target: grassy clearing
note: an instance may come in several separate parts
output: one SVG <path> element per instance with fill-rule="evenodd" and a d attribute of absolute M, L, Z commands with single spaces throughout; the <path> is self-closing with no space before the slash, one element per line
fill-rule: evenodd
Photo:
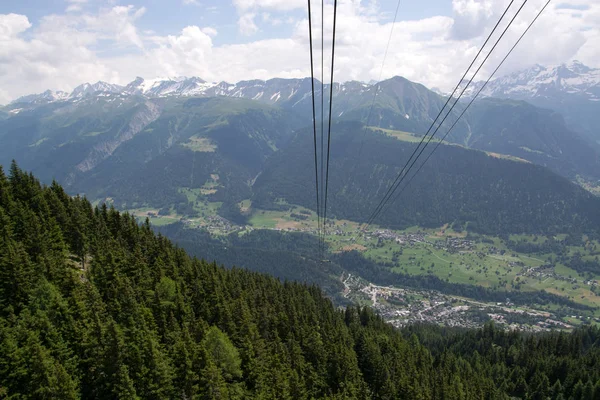
<path fill-rule="evenodd" d="M 238 205 L 240 209 L 240 212 L 244 213 L 248 213 L 251 209 L 252 205 L 252 201 L 250 199 L 246 199 L 246 200 L 241 201 Z"/>
<path fill-rule="evenodd" d="M 179 221 L 180 217 L 179 217 L 175 215 L 171 215 L 167 216 L 162 216 L 150 219 L 151 224 L 155 226 L 164 226 L 169 225 L 175 223 Z"/>
<path fill-rule="evenodd" d="M 208 217 L 217 215 L 217 211 L 221 206 L 223 202 L 210 202 L 206 197 L 206 189 L 202 188 L 193 188 L 180 187 L 179 192 L 185 195 L 187 199 L 187 201 L 193 203 L 193 208 L 200 216 L 204 217 Z"/>
<path fill-rule="evenodd" d="M 95 131 L 93 132 L 89 132 L 84 134 L 83 136 L 90 137 L 94 137 L 105 133 L 109 131 Z"/>
<path fill-rule="evenodd" d="M 209 138 L 193 136 L 189 138 L 189 140 L 181 145 L 193 151 L 198 152 L 215 152 L 217 148 L 216 144 L 214 144 Z"/>
<path fill-rule="evenodd" d="M 577 176 L 577 183 L 585 189 L 594 194 L 598 196 L 600 196 L 600 181 L 589 180 L 584 178 L 580 176 Z"/>
<path fill-rule="evenodd" d="M 152 225 L 157 226 L 163 226 L 172 224 L 178 222 L 181 218 L 181 216 L 177 215 L 172 209 L 169 215 L 158 215 L 158 209 L 147 207 L 140 207 L 142 208 L 132 209 L 128 210 L 128 212 L 135 216 L 139 221 L 143 221 L 148 217 Z"/>
<path fill-rule="evenodd" d="M 415 134 L 407 132 L 395 130 L 381 128 L 373 127 L 369 127 L 369 129 L 375 132 L 381 132 L 387 135 L 395 138 L 399 140 L 410 142 L 420 142 L 422 138 Z"/>
<path fill-rule="evenodd" d="M 249 220 L 249 224 L 256 228 L 265 228 L 274 229 L 277 224 L 277 220 L 271 213 L 267 214 L 263 212 L 258 212 L 253 214 Z"/>
<path fill-rule="evenodd" d="M 491 157 L 502 159 L 510 160 L 513 161 L 526 163 L 530 163 L 529 161 L 515 156 L 503 154 L 492 152 L 487 152 L 486 150 L 486 154 Z"/>

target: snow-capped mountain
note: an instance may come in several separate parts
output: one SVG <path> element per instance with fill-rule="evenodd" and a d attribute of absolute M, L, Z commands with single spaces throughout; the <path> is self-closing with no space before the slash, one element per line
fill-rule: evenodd
<path fill-rule="evenodd" d="M 0 121 L 25 121 L 31 118 L 61 118 L 70 115 L 81 124 L 73 124 L 74 133 L 84 141 L 102 140 L 84 163 L 76 164 L 79 171 L 89 170 L 117 147 L 168 111 L 187 119 L 196 113 L 206 113 L 206 117 L 247 111 L 256 117 L 273 112 L 307 124 L 312 123 L 311 78 L 295 79 L 248 80 L 235 83 L 209 82 L 197 77 L 172 77 L 146 80 L 139 77 L 123 87 L 101 82 L 80 85 L 69 94 L 49 91 L 38 95 L 24 97 L 0 109 Z M 597 71 L 576 65 L 565 69 L 550 69 L 537 66 L 529 71 L 499 80 L 495 85 L 505 82 L 506 93 L 529 93 L 528 102 L 549 102 L 550 96 L 531 95 L 533 82 L 538 84 L 539 93 L 552 93 L 548 88 L 566 84 L 587 96 L 582 101 L 576 93 L 565 92 L 553 105 L 559 112 L 535 107 L 525 102 L 491 98 L 479 100 L 457 124 L 453 123 L 461 112 L 455 108 L 441 130 L 454 126 L 446 141 L 482 150 L 510 155 L 549 167 L 570 178 L 576 175 L 600 178 L 600 149 L 567 127 L 561 115 L 565 115 L 573 127 L 587 125 L 590 139 L 594 132 L 599 135 L 594 119 L 600 117 L 599 102 L 590 100 L 588 93 L 596 87 L 590 82 Z M 445 98 L 421 85 L 400 77 L 394 77 L 374 85 L 355 81 L 334 84 L 332 114 L 337 121 L 361 121 L 376 127 L 420 134 L 426 133 L 445 103 Z M 45 137 L 43 133 L 35 140 L 22 143 L 26 151 Z M 320 105 L 321 83 L 316 82 L 316 100 Z M 121 126 L 115 135 L 103 135 L 114 126 Z M 119 121 L 130 121 L 127 125 L 109 123 L 117 115 Z M 325 85 L 326 104 L 331 85 Z M 57 145 L 48 139 L 43 146 Z M 188 115 L 187 110 L 191 107 L 197 110 Z M 509 97 L 498 90 L 498 96 Z M 88 136 L 87 127 L 93 129 Z M 66 151 L 64 146 L 55 148 Z"/>
<path fill-rule="evenodd" d="M 310 78 L 298 79 L 287 79 L 253 80 L 241 81 L 234 84 L 226 82 L 208 82 L 198 77 L 172 77 L 149 79 L 137 78 L 125 86 L 100 81 L 94 84 L 85 83 L 75 88 L 71 93 L 47 91 L 41 94 L 29 95 L 16 99 L 11 103 L 27 103 L 60 101 L 83 98 L 94 95 L 104 95 L 113 94 L 123 96 L 138 95 L 150 98 L 173 96 L 193 96 L 202 97 L 223 96 L 253 99 L 270 104 L 301 99 L 311 92 Z M 577 61 L 549 68 L 539 65 L 493 80 L 485 87 L 480 96 L 489 97 L 509 98 L 529 101 L 534 100 L 539 101 L 556 99 L 565 96 L 577 96 L 578 98 L 600 103 L 600 70 L 588 67 Z M 351 81 L 335 85 L 336 92 L 366 92 L 376 84 Z M 482 81 L 472 83 L 465 93 L 464 98 L 468 98 L 478 91 L 483 85 Z M 320 91 L 320 84 L 315 88 Z"/>
<path fill-rule="evenodd" d="M 149 97 L 182 96 L 189 96 L 202 95 L 205 90 L 213 86 L 213 84 L 208 83 L 200 78 L 196 77 L 186 78 L 188 77 L 176 77 L 158 78 L 145 81 L 142 77 L 138 77 L 126 86 L 121 94 L 129 95 L 134 94 Z"/>
<path fill-rule="evenodd" d="M 528 69 L 503 76 L 489 82 L 481 92 L 480 97 L 489 97 L 506 98 L 526 101 L 536 106 L 553 110 L 563 115 L 570 128 L 583 134 L 589 139 L 600 144 L 600 131 L 598 127 L 600 123 L 600 69 L 586 66 L 580 62 L 574 61 L 570 63 L 551 67 L 536 65 Z M 485 82 L 475 82 L 465 91 L 465 99 L 469 98 L 479 91 Z"/>
<path fill-rule="evenodd" d="M 75 88 L 71 93 L 47 91 L 43 93 L 25 96 L 18 98 L 9 104 L 16 105 L 47 103 L 57 101 L 76 101 L 94 96 L 118 96 L 122 97 L 138 95 L 148 98 L 167 97 L 210 97 L 221 96 L 241 98 L 256 100 L 269 104 L 293 102 L 293 103 L 307 99 L 311 92 L 310 78 L 294 79 L 246 80 L 234 84 L 226 82 L 208 82 L 198 77 L 173 77 L 150 79 L 146 80 L 138 76 L 137 78 L 125 86 L 116 85 L 100 81 L 94 84 L 85 83 Z M 357 91 L 361 92 L 367 90 L 371 85 L 353 81 L 334 85 L 336 93 Z M 320 96 L 320 83 L 315 86 Z"/>
<path fill-rule="evenodd" d="M 102 81 L 98 81 L 97 83 L 93 84 L 85 83 L 76 87 L 69 95 L 68 98 L 76 99 L 98 94 L 102 94 L 106 95 L 119 93 L 123 90 L 122 86 L 107 83 Z"/>
<path fill-rule="evenodd" d="M 253 99 L 268 103 L 276 103 L 282 100 L 290 100 L 301 94 L 303 96 L 310 92 L 310 79 L 272 79 L 267 81 L 259 80 L 242 81 L 235 84 L 224 82 L 207 82 L 197 77 L 177 77 L 159 78 L 146 80 L 138 76 L 136 79 L 125 86 L 116 85 L 100 81 L 94 84 L 85 83 L 76 87 L 71 93 L 47 91 L 43 93 L 24 96 L 15 100 L 10 104 L 35 104 L 61 101 L 76 100 L 93 96 L 106 96 L 110 95 L 125 96 L 137 95 L 149 98 L 176 96 L 185 96 L 206 97 L 223 96 Z"/>
<path fill-rule="evenodd" d="M 62 91 L 58 91 L 46 90 L 45 92 L 38 94 L 33 94 L 24 96 L 15 100 L 10 104 L 17 103 L 29 103 L 33 104 L 44 103 L 63 100 L 68 99 L 70 95 L 69 93 Z"/>
<path fill-rule="evenodd" d="M 552 67 L 546 67 L 539 65 L 495 79 L 484 88 L 480 95 L 486 97 L 507 97 L 527 100 L 535 97 L 550 98 L 565 95 L 577 95 L 592 101 L 600 102 L 600 69 L 589 68 L 577 60 L 569 64 L 563 64 Z M 484 82 L 476 82 L 467 90 L 471 94 L 476 93 Z"/>

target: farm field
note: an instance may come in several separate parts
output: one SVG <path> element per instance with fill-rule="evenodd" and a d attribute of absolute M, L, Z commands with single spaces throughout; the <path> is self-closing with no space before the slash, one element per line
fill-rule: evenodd
<path fill-rule="evenodd" d="M 529 235 L 511 235 L 507 238 L 503 238 L 481 235 L 469 235 L 465 232 L 455 232 L 446 226 L 432 229 L 413 227 L 400 231 L 385 230 L 371 225 L 366 233 L 360 231 L 361 224 L 344 220 L 328 220 L 325 239 L 331 253 L 357 250 L 369 259 L 393 272 L 413 275 L 432 275 L 450 283 L 476 285 L 494 290 L 544 291 L 567 298 L 577 303 L 600 308 L 600 272 L 581 274 L 564 263 L 556 262 L 556 255 L 551 252 L 518 252 L 508 246 L 505 239 L 515 243 L 541 246 L 550 241 L 565 241 L 566 234 L 550 237 Z M 221 203 L 207 201 L 200 189 L 180 189 L 192 204 L 197 216 L 185 217 L 172 210 L 168 215 L 156 215 L 151 218 L 151 223 L 159 227 L 182 220 L 190 229 L 205 229 L 217 236 L 257 229 L 266 229 L 284 232 L 299 232 L 318 234 L 318 221 L 315 213 L 303 207 L 292 205 L 285 211 L 253 209 L 250 199 L 241 201 L 238 205 L 247 216 L 247 223 L 243 226 L 229 223 L 216 215 Z M 600 251 L 600 243 L 583 237 L 583 245 L 564 246 L 564 257 L 580 255 L 582 260 L 593 262 Z M 129 210 L 141 219 L 159 210 L 143 209 Z M 600 310 L 595 313 L 600 316 Z"/>

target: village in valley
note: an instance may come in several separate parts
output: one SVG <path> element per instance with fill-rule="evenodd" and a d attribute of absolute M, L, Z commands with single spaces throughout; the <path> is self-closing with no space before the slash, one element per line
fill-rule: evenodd
<path fill-rule="evenodd" d="M 360 224 L 350 221 L 331 219 L 327 225 L 325 239 L 331 253 L 358 251 L 366 258 L 394 272 L 412 275 L 432 275 L 447 282 L 479 286 L 499 290 L 546 291 L 585 305 L 600 305 L 599 276 L 583 275 L 545 255 L 519 253 L 507 247 L 505 242 L 499 238 L 454 231 L 446 226 L 435 229 L 412 228 L 399 231 L 372 226 L 367 229 Z M 341 276 L 345 289 L 344 297 L 354 302 L 371 305 L 396 327 L 415 322 L 434 323 L 448 326 L 475 327 L 492 320 L 508 329 L 531 331 L 554 329 L 569 329 L 583 323 L 600 323 L 600 313 L 564 315 L 546 307 L 527 308 L 514 306 L 509 298 L 501 302 L 489 303 L 444 294 L 434 290 L 421 290 L 375 285 L 351 274 Z M 202 229 L 217 237 L 232 234 L 243 235 L 257 229 L 268 229 L 292 233 L 318 234 L 315 214 L 304 208 L 292 205 L 288 211 L 252 210 L 246 225 L 238 225 L 215 213 L 218 206 L 208 203 L 202 207 L 201 216 L 193 218 L 174 215 L 162 215 L 146 210 L 132 211 L 140 218 L 150 217 L 151 223 L 161 225 L 180 222 L 188 229 Z M 538 238 L 523 236 L 514 239 L 534 241 Z M 251 210 L 251 203 L 239 205 Z"/>
<path fill-rule="evenodd" d="M 565 322 L 550 312 L 523 307 L 517 307 L 508 299 L 503 303 L 484 303 L 456 296 L 446 295 L 434 290 L 418 290 L 374 285 L 350 274 L 346 274 L 341 278 L 345 288 L 343 296 L 357 303 L 368 304 L 379 312 L 385 320 L 397 327 L 401 327 L 416 323 L 425 323 L 456 327 L 472 328 L 482 326 L 485 322 L 492 320 L 497 324 L 513 330 L 536 332 L 558 329 L 572 329 L 574 325 Z"/>

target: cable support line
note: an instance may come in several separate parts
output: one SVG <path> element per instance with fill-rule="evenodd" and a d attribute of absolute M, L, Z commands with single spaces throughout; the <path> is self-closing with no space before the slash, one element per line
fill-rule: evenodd
<path fill-rule="evenodd" d="M 314 71 L 313 52 L 312 27 L 312 21 L 311 4 L 310 0 L 308 0 L 308 12 L 309 34 L 310 55 L 311 71 L 312 106 L 313 131 L 314 153 L 315 174 L 316 196 L 318 227 L 319 235 L 321 231 L 320 209 L 319 188 L 318 172 L 317 149 L 317 133 L 316 122 L 315 99 Z"/>
<path fill-rule="evenodd" d="M 379 210 L 382 206 L 386 198 L 388 198 L 392 190 L 404 172 L 406 168 L 421 146 L 427 137 L 431 130 L 458 89 L 468 73 L 482 52 L 510 8 L 515 0 L 511 0 L 511 1 L 490 33 L 476 55 L 450 95 L 425 134 L 415 149 L 390 187 L 368 220 L 366 226 L 368 227 L 374 219 L 373 217 Z"/>
<path fill-rule="evenodd" d="M 325 179 L 324 211 L 323 213 L 324 217 L 324 229 L 323 234 L 326 235 L 327 223 L 327 207 L 329 175 L 330 154 L 331 144 L 331 125 L 332 115 L 334 74 L 335 49 L 336 33 L 337 7 L 337 0 L 334 0 L 333 19 L 333 30 L 332 49 L 331 72 L 329 107 L 328 133 L 327 144 L 327 153 Z"/>
<path fill-rule="evenodd" d="M 361 156 L 365 138 L 374 106 L 375 101 L 380 88 L 381 80 L 382 79 L 384 66 L 387 58 L 391 41 L 401 2 L 401 0 L 398 0 L 392 24 L 385 51 L 380 70 L 379 77 L 377 81 L 374 94 L 370 108 L 366 118 L 363 133 L 363 138 L 360 145 L 358 154 L 357 159 L 360 159 L 360 155 Z"/>
<path fill-rule="evenodd" d="M 412 168 L 425 149 L 429 144 L 437 132 L 443 125 L 443 124 L 454 108 L 466 90 L 470 85 L 487 60 L 491 55 L 510 27 L 528 0 L 525 0 L 517 11 L 493 46 L 492 48 L 466 85 L 463 88 L 461 92 L 433 133 L 432 133 L 423 147 L 420 147 L 427 135 L 423 137 L 423 139 L 419 144 L 413 153 L 420 149 L 420 150 L 415 159 L 411 157 L 408 161 L 410 165 L 407 170 L 405 166 L 397 177 L 388 193 L 380 203 L 380 205 L 368 221 L 367 228 L 381 212 L 385 206 L 389 201 Z"/>
<path fill-rule="evenodd" d="M 320 161 L 321 173 L 320 171 L 321 179 L 320 183 L 321 185 L 321 193 L 325 192 L 324 191 L 324 140 L 324 116 L 325 110 L 324 101 L 325 97 L 324 78 L 324 7 L 324 0 L 321 0 L 321 120 L 320 153 L 321 157 Z M 324 252 L 324 236 L 321 232 L 319 235 L 319 244 L 322 255 Z"/>
<path fill-rule="evenodd" d="M 436 145 L 423 162 L 397 195 L 392 202 L 396 202 L 403 192 L 410 184 L 414 178 L 420 171 L 425 164 L 456 125 L 460 119 L 491 80 L 510 55 L 537 20 L 547 7 L 552 0 L 548 0 L 516 42 L 502 60 L 486 81 L 476 93 L 456 120 L 442 138 Z"/>

